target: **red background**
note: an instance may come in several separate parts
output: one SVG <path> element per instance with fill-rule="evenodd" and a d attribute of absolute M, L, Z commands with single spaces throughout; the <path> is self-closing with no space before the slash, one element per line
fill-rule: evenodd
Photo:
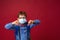
<path fill-rule="evenodd" d="M 33 28 L 31 30 L 31 39 L 34 40 L 60 40 L 60 10 L 59 12 L 60 8 L 60 4 L 59 0 L 0 0 L 0 40 L 15 40 L 14 33 L 14 31 L 10 30 L 6 30 L 4 27 L 5 24 L 13 21 L 16 20 L 17 16 L 17 13 L 21 10 L 26 11 L 26 12 L 28 16 L 27 20 L 28 18 L 28 20 L 31 19 L 37 19 L 41 20 L 41 23 Z"/>

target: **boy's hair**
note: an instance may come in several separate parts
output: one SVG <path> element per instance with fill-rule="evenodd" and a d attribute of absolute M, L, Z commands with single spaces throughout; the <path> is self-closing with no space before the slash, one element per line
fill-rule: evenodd
<path fill-rule="evenodd" d="M 25 11 L 19 11 L 18 15 L 17 16 L 19 19 L 19 15 L 23 15 L 27 17 L 27 15 Z"/>

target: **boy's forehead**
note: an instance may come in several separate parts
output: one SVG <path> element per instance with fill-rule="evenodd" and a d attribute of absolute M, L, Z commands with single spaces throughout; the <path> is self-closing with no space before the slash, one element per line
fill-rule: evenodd
<path fill-rule="evenodd" d="M 19 15 L 19 17 L 25 17 L 25 15 Z"/>

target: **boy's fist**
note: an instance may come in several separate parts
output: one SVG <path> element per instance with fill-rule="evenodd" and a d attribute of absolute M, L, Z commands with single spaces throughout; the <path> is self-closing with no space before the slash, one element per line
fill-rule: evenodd
<path fill-rule="evenodd" d="M 11 23 L 14 24 L 18 25 L 19 24 L 18 20 L 16 20 Z"/>
<path fill-rule="evenodd" d="M 33 24 L 34 22 L 34 20 L 30 20 L 29 19 L 28 24 Z"/>

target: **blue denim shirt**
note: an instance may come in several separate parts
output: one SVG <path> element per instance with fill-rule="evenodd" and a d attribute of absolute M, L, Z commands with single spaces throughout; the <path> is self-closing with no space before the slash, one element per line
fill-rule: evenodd
<path fill-rule="evenodd" d="M 6 29 L 15 30 L 15 34 L 16 40 L 30 40 L 30 29 L 36 25 L 40 23 L 40 21 L 38 20 L 34 20 L 34 24 L 28 25 L 27 23 L 24 27 L 16 25 L 15 25 L 11 23 L 6 24 L 5 27 Z"/>

